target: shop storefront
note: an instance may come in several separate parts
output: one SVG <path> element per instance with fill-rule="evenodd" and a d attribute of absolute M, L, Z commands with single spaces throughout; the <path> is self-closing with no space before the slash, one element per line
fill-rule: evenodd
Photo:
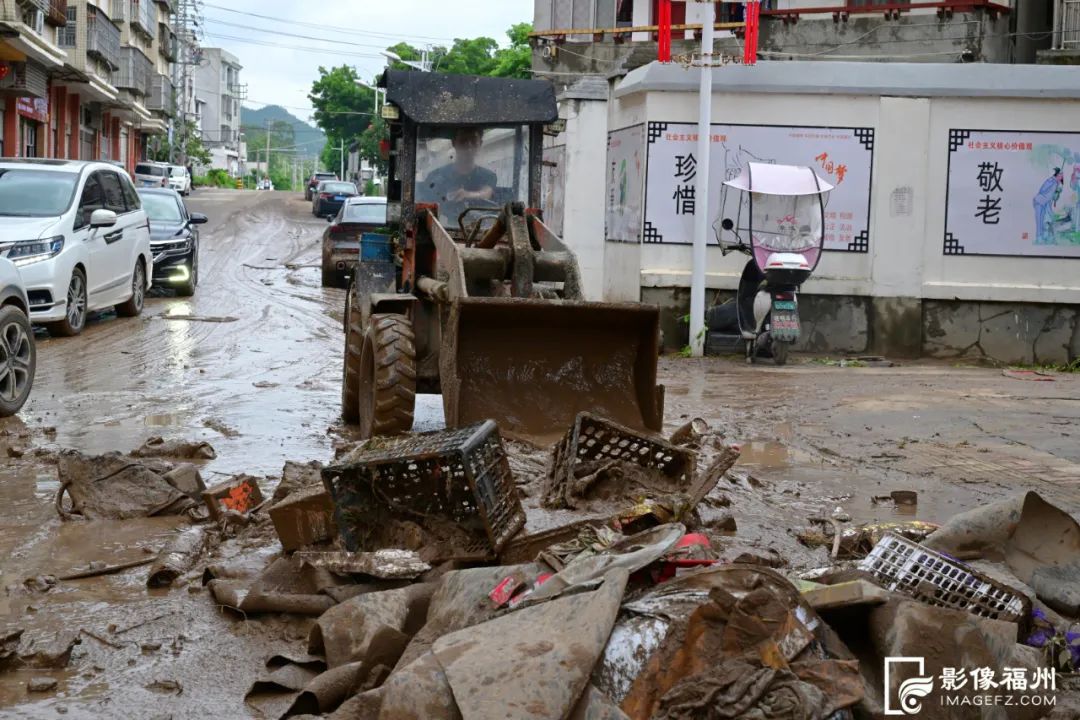
<path fill-rule="evenodd" d="M 16 102 L 16 110 L 19 117 L 18 129 L 19 133 L 19 154 L 23 157 L 45 157 L 47 149 L 47 139 L 46 130 L 49 120 L 49 102 L 47 98 L 18 98 Z"/>

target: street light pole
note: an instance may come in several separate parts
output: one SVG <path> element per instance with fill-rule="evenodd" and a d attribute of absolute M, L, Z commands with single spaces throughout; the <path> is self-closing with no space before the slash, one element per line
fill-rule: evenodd
<path fill-rule="evenodd" d="M 696 196 L 695 229 L 693 240 L 690 315 L 690 345 L 693 356 L 700 357 L 704 354 L 705 326 L 705 287 L 707 254 L 706 250 L 710 226 L 709 217 L 711 154 L 712 94 L 712 55 L 714 43 L 715 6 L 713 0 L 705 0 L 702 21 L 702 36 L 699 96 L 698 152 Z"/>

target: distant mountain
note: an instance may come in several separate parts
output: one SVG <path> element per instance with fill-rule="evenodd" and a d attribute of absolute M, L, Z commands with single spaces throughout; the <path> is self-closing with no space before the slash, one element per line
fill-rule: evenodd
<path fill-rule="evenodd" d="M 254 109 L 247 107 L 242 107 L 241 116 L 241 123 L 242 127 L 265 128 L 267 122 L 287 121 L 294 129 L 296 143 L 302 147 L 301 154 L 310 157 L 319 157 L 326 141 L 324 133 L 319 129 L 296 117 L 284 108 L 276 105 L 269 105 L 259 109 Z"/>

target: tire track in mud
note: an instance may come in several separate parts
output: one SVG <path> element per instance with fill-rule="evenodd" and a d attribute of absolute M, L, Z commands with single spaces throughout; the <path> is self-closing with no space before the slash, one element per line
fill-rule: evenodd
<path fill-rule="evenodd" d="M 339 307 L 344 307 L 344 291 L 321 288 L 318 268 L 285 268 L 286 263 L 313 264 L 320 258 L 323 223 L 305 218 L 306 205 L 291 194 L 203 190 L 189 199 L 189 205 L 212 219 L 201 231 L 200 284 L 195 296 L 189 299 L 158 293 L 148 301 L 142 317 L 129 320 L 108 316 L 91 323 L 81 337 L 55 340 L 39 332 L 39 362 L 34 391 L 23 415 L 57 427 L 56 444 L 94 452 L 134 447 L 151 434 L 184 434 L 218 443 L 229 440 L 205 429 L 210 425 L 227 425 L 243 435 L 250 428 L 267 439 L 277 437 L 283 453 L 286 439 L 307 449 L 303 454 L 318 457 L 326 453 L 330 443 L 320 431 L 318 439 L 310 428 L 335 420 L 341 354 Z M 280 386 L 281 392 L 267 393 L 268 412 L 287 413 L 284 425 L 299 427 L 266 429 L 266 419 L 255 410 L 261 392 Z M 236 318 L 231 323 L 163 319 L 165 314 Z"/>

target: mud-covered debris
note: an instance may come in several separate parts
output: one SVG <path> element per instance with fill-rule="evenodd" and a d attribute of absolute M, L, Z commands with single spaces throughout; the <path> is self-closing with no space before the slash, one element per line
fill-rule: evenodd
<path fill-rule="evenodd" d="M 58 679 L 50 677 L 32 677 L 27 684 L 27 690 L 31 693 L 43 693 L 53 691 L 58 685 Z"/>
<path fill-rule="evenodd" d="M 16 629 L 0 630 L 0 671 L 6 670 L 21 663 L 18 653 L 22 636 L 25 631 L 21 627 Z"/>
<path fill-rule="evenodd" d="M 50 637 L 29 642 L 27 647 L 20 649 L 19 654 L 20 659 L 24 665 L 34 668 L 51 669 L 61 669 L 67 667 L 70 661 L 72 652 L 75 646 L 81 643 L 80 632 L 61 631 Z"/>
<path fill-rule="evenodd" d="M 334 517 L 334 504 L 326 490 L 320 485 L 293 492 L 270 508 L 268 512 L 284 551 L 291 552 L 303 547 L 325 542 L 335 537 L 337 529 Z"/>
<path fill-rule="evenodd" d="M 1022 594 L 965 565 L 961 562 L 919 545 L 897 534 L 887 533 L 868 555 L 859 564 L 859 570 L 868 574 L 882 587 L 932 605 L 962 610 L 984 617 L 1022 623 L 1026 622 L 1031 612 L 1031 600 Z"/>
<path fill-rule="evenodd" d="M 298 552 L 295 556 L 306 564 L 325 569 L 341 575 L 362 574 L 381 579 L 414 579 L 431 569 L 431 565 L 423 561 L 415 551 L 400 549 L 384 549 L 371 552 Z"/>
<path fill-rule="evenodd" d="M 210 534 L 206 525 L 188 528 L 175 537 L 161 552 L 151 568 L 147 580 L 147 587 L 158 588 L 170 586 L 174 580 L 192 568 L 197 560 L 205 551 L 209 542 Z"/>
<path fill-rule="evenodd" d="M 238 321 L 238 318 L 231 316 L 204 316 L 185 314 L 163 314 L 158 316 L 166 320 L 175 321 L 202 322 L 211 323 L 230 323 Z"/>
<path fill-rule="evenodd" d="M 78 515 L 88 520 L 107 519 L 126 519 L 151 516 L 179 514 L 194 506 L 190 499 L 167 482 L 162 475 L 169 470 L 158 467 L 151 461 L 136 461 L 115 452 L 93 457 L 71 450 L 63 450 L 60 455 L 58 465 L 58 476 L 60 484 L 55 501 L 56 508 L 62 519 L 68 520 Z"/>
<path fill-rule="evenodd" d="M 263 502 L 263 496 L 256 477 L 241 475 L 209 488 L 201 495 L 209 511 L 211 519 L 217 522 L 222 521 L 224 511 L 234 511 L 240 513 L 248 513 Z"/>
<path fill-rule="evenodd" d="M 162 476 L 168 483 L 181 492 L 194 499 L 199 500 L 205 488 L 205 484 L 197 467 L 191 464 L 182 464 Z"/>
<path fill-rule="evenodd" d="M 53 575 L 39 575 L 26 579 L 23 583 L 23 588 L 30 593 L 44 593 L 49 591 L 55 587 L 59 582 L 57 577 Z"/>
<path fill-rule="evenodd" d="M 323 488 L 321 473 L 323 465 L 317 461 L 302 463 L 287 461 L 283 468 L 281 480 L 275 490 L 272 498 L 274 502 L 279 502 L 287 497 L 291 493 L 316 487 Z"/>
<path fill-rule="evenodd" d="M 847 528 L 841 528 L 839 532 L 839 551 L 835 557 L 841 560 L 860 559 L 865 557 L 887 533 L 894 533 L 915 542 L 921 542 L 934 533 L 939 527 L 931 523 L 919 521 L 873 523 Z M 798 531 L 795 535 L 801 543 L 809 547 L 836 547 L 836 524 L 824 518 L 811 518 L 812 526 Z"/>
<path fill-rule="evenodd" d="M 866 580 L 853 580 L 832 585 L 818 585 L 810 582 L 807 588 L 802 590 L 802 597 L 816 610 L 824 610 L 857 605 L 880 604 L 888 600 L 890 593 Z"/>
<path fill-rule="evenodd" d="M 550 509 L 568 508 L 596 514 L 611 509 L 601 504 L 628 505 L 639 497 L 688 493 L 695 478 L 696 454 L 666 441 L 587 413 L 580 413 L 560 443 L 553 448 L 544 489 L 544 506 Z"/>
<path fill-rule="evenodd" d="M 210 460 L 217 457 L 216 451 L 209 443 L 201 441 L 189 441 L 178 439 L 167 439 L 159 436 L 155 436 L 147 439 L 141 447 L 131 452 L 132 457 L 168 458 L 187 459 Z"/>
<path fill-rule="evenodd" d="M 387 548 L 420 549 L 422 558 L 430 564 L 445 560 L 488 561 L 525 525 L 525 516 L 497 426 L 492 420 L 462 428 L 371 441 L 323 471 L 323 481 L 330 490 L 335 506 L 335 517 L 344 546 L 351 551 L 370 551 Z"/>
<path fill-rule="evenodd" d="M 684 424 L 674 431 L 670 437 L 669 442 L 674 445 L 683 446 L 697 446 L 701 441 L 705 434 L 709 432 L 709 424 L 702 418 L 694 418 Z"/>
<path fill-rule="evenodd" d="M 161 693 L 179 695 L 183 693 L 183 686 L 180 681 L 172 679 L 157 679 L 146 685 L 144 687 L 149 690 Z"/>
<path fill-rule="evenodd" d="M 16 459 L 21 458 L 27 453 L 25 448 L 19 445 L 12 444 L 7 446 L 6 451 L 7 457 Z"/>

